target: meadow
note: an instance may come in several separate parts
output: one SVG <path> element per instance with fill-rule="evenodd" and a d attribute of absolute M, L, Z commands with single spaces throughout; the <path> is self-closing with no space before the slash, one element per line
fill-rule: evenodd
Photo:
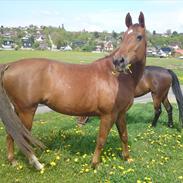
<path fill-rule="evenodd" d="M 0 123 L 0 182 L 5 183 L 23 182 L 36 183 L 46 182 L 63 183 L 71 183 L 75 182 L 80 183 L 140 183 L 169 183 L 167 182 L 179 183 L 183 182 L 183 133 L 177 130 L 179 121 L 177 105 L 174 104 L 173 116 L 175 125 L 173 129 L 167 128 L 167 115 L 164 109 L 155 129 L 150 126 L 153 115 L 153 106 L 151 102 L 146 104 L 136 104 L 132 106 L 127 115 L 130 154 L 134 161 L 130 163 L 123 161 L 121 154 L 121 146 L 117 130 L 115 126 L 111 130 L 101 157 L 101 163 L 96 170 L 91 169 L 90 165 L 96 142 L 96 138 L 98 133 L 99 121 L 97 117 L 91 118 L 89 122 L 81 128 L 77 127 L 75 117 L 68 116 L 59 114 L 55 112 L 51 112 L 43 114 L 36 114 L 33 127 L 33 135 L 41 140 L 48 147 L 44 151 L 37 149 L 34 149 L 41 162 L 45 164 L 44 170 L 39 172 L 29 165 L 27 160 L 16 146 L 16 157 L 19 163 L 14 167 L 8 164 L 6 157 L 5 129 L 2 123 Z M 0 63 L 12 62 L 21 58 L 38 57 L 43 57 L 75 63 L 87 63 L 97 59 L 106 54 L 71 52 L 58 52 L 36 51 L 0 51 Z M 160 65 L 171 69 L 175 71 L 183 84 L 183 72 L 182 74 L 183 65 L 183 61 L 173 58 L 166 59 L 152 58 L 147 58 L 147 65 Z"/>
<path fill-rule="evenodd" d="M 105 56 L 109 54 L 107 53 L 101 53 L 81 52 L 76 52 L 72 51 L 64 52 L 60 51 L 56 52 L 46 51 L 32 51 L 28 50 L 30 51 L 0 51 L 0 63 L 7 63 L 26 58 L 47 58 L 56 60 L 61 61 L 73 63 L 89 63 Z M 183 67 L 183 60 L 181 60 L 177 58 L 161 58 L 149 57 L 148 56 L 146 65 L 155 65 L 171 69 L 177 74 L 181 83 L 183 84 L 183 71 L 182 73 Z"/>

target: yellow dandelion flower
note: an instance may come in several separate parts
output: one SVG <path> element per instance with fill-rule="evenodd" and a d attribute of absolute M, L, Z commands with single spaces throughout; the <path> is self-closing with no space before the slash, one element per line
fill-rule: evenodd
<path fill-rule="evenodd" d="M 89 172 L 89 169 L 87 168 L 83 171 L 87 173 Z"/>
<path fill-rule="evenodd" d="M 144 180 L 151 181 L 151 178 L 147 177 L 145 177 Z"/>
<path fill-rule="evenodd" d="M 81 157 L 86 158 L 87 154 L 85 154 Z"/>
<path fill-rule="evenodd" d="M 141 180 L 137 180 L 137 183 L 142 183 L 142 181 Z"/>
<path fill-rule="evenodd" d="M 78 162 L 78 158 L 76 158 L 75 157 L 74 162 Z"/>
<path fill-rule="evenodd" d="M 179 138 L 181 138 L 181 135 L 176 136 Z"/>
<path fill-rule="evenodd" d="M 56 158 L 56 160 L 60 160 L 60 156 L 57 155 Z"/>
<path fill-rule="evenodd" d="M 119 166 L 117 167 L 121 170 L 124 170 L 124 167 L 123 166 Z"/>
<path fill-rule="evenodd" d="M 46 153 L 50 153 L 51 150 L 47 149 L 46 152 Z"/>
<path fill-rule="evenodd" d="M 19 179 L 17 178 L 16 177 L 15 182 L 19 182 Z"/>
<path fill-rule="evenodd" d="M 51 167 L 52 166 L 56 166 L 56 164 L 53 160 L 52 162 L 50 162 Z"/>
<path fill-rule="evenodd" d="M 45 171 L 44 167 L 40 172 L 40 174 L 43 174 Z"/>

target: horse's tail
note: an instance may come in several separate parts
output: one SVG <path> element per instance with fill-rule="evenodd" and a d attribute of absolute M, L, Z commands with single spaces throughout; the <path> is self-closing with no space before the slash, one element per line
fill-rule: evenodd
<path fill-rule="evenodd" d="M 170 74 L 172 78 L 172 89 L 176 99 L 178 105 L 179 113 L 179 120 L 181 124 L 182 128 L 183 126 L 183 96 L 180 86 L 179 81 L 176 74 L 171 70 L 168 70 L 168 71 Z"/>
<path fill-rule="evenodd" d="M 21 150 L 26 156 L 30 155 L 30 153 L 33 153 L 33 149 L 31 145 L 30 144 L 43 148 L 45 147 L 42 143 L 31 135 L 30 131 L 28 131 L 22 123 L 21 121 L 14 111 L 11 105 L 11 103 L 9 99 L 3 86 L 3 79 L 4 73 L 8 68 L 10 66 L 6 65 L 1 65 L 0 68 L 0 116 L 5 127 L 7 132 L 10 134 L 15 141 L 18 146 Z"/>

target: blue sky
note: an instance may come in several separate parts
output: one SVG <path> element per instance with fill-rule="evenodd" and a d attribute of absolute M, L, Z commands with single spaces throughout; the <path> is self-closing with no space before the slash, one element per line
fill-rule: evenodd
<path fill-rule="evenodd" d="M 133 22 L 137 22 L 140 10 L 144 12 L 146 25 L 147 29 L 151 31 L 156 30 L 156 32 L 166 32 L 167 29 L 175 30 L 179 32 L 183 32 L 183 0 L 36 0 L 0 0 L 0 7 L 1 11 L 0 15 L 0 24 L 6 26 L 23 26 L 32 24 L 37 25 L 47 25 L 58 26 L 64 24 L 66 30 L 75 31 L 83 30 L 83 29 L 91 31 L 106 31 L 110 32 L 113 31 L 120 32 L 126 30 L 125 23 L 125 17 L 128 12 L 130 12 L 132 16 Z"/>

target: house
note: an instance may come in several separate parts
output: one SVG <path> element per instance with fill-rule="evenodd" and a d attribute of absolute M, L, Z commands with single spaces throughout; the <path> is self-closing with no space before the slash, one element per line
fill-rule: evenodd
<path fill-rule="evenodd" d="M 2 48 L 8 50 L 9 50 L 13 49 L 14 45 L 14 41 L 9 38 L 3 40 Z"/>
<path fill-rule="evenodd" d="M 180 48 L 180 47 L 179 43 L 175 44 L 177 43 L 169 45 L 170 48 L 174 50 L 176 50 Z"/>
<path fill-rule="evenodd" d="M 177 53 L 183 55 L 183 49 L 178 49 L 174 51 Z"/>
<path fill-rule="evenodd" d="M 32 43 L 33 45 L 31 38 L 28 36 L 26 36 L 22 38 L 22 49 L 31 49 L 32 47 Z"/>
<path fill-rule="evenodd" d="M 114 47 L 111 41 L 107 41 L 109 42 L 105 42 L 104 45 L 104 50 L 107 51 L 111 51 L 115 48 Z"/>
<path fill-rule="evenodd" d="M 39 45 L 39 49 L 44 50 L 48 50 L 49 48 L 47 43 L 45 42 L 41 42 Z"/>
<path fill-rule="evenodd" d="M 173 50 L 169 47 L 162 47 L 160 50 L 160 52 L 163 52 L 167 54 L 167 55 L 171 55 L 172 51 Z"/>
<path fill-rule="evenodd" d="M 44 39 L 43 35 L 41 35 L 37 37 L 35 41 L 39 42 L 43 42 L 44 40 Z"/>
<path fill-rule="evenodd" d="M 80 40 L 76 40 L 72 42 L 72 46 L 75 47 L 81 47 L 85 45 L 87 43 L 84 41 Z"/>
<path fill-rule="evenodd" d="M 68 44 L 64 49 L 64 51 L 71 51 L 72 49 Z"/>
<path fill-rule="evenodd" d="M 102 46 L 101 45 L 97 45 L 96 48 L 95 52 L 96 51 L 97 52 L 101 52 L 102 50 Z"/>

